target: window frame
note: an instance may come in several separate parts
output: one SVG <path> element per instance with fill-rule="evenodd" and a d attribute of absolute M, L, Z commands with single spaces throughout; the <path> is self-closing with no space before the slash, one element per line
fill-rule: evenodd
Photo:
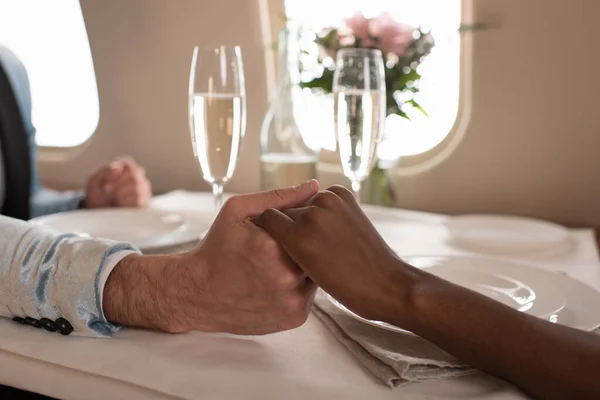
<path fill-rule="evenodd" d="M 73 27 L 76 32 L 82 27 L 84 36 L 74 39 L 75 48 L 71 52 L 69 47 L 65 53 L 78 53 L 83 48 L 83 57 L 77 64 L 85 65 L 85 70 L 82 74 L 83 81 L 77 80 L 74 85 L 84 81 L 89 90 L 85 94 L 85 104 L 92 107 L 87 118 L 81 122 L 74 122 L 68 131 L 75 134 L 70 136 L 76 139 L 71 141 L 75 144 L 64 145 L 39 143 L 40 127 L 51 126 L 50 137 L 61 133 L 60 122 L 69 119 L 70 112 L 61 113 L 58 117 L 49 124 L 45 125 L 35 119 L 36 109 L 43 108 L 48 102 L 48 97 L 54 97 L 48 94 L 49 90 L 43 90 L 43 100 L 47 102 L 40 102 L 40 97 L 35 97 L 36 92 L 40 93 L 39 89 L 39 83 L 36 87 L 36 78 L 32 79 L 32 71 L 31 60 L 27 60 L 26 54 L 32 54 L 32 46 L 30 42 L 36 42 L 30 38 L 25 39 L 26 46 L 20 47 L 8 40 L 2 42 L 21 59 L 27 71 L 31 96 L 31 116 L 32 124 L 36 132 L 36 143 L 40 155 L 44 156 L 46 151 L 55 154 L 83 147 L 92 139 L 97 132 L 100 120 L 100 97 L 97 77 L 93 55 L 81 3 L 77 0 L 71 0 L 71 3 L 65 3 L 64 7 L 69 7 L 69 15 L 79 18 L 73 22 Z M 65 107 L 78 102 L 76 93 L 66 93 L 66 97 L 74 97 Z M 72 36 L 75 32 L 70 30 L 65 33 L 58 34 Z M 79 130 L 84 131 L 85 134 L 78 135 Z M 47 115 L 44 120 L 48 121 Z M 27 47 L 26 51 L 21 50 Z"/>

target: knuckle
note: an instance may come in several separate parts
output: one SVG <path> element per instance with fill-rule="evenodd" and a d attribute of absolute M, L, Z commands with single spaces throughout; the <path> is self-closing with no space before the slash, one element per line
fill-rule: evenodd
<path fill-rule="evenodd" d="M 279 246 L 276 241 L 267 235 L 263 234 L 261 235 L 255 235 L 256 239 L 255 246 L 262 256 L 266 258 L 270 258 L 277 257 L 280 252 Z"/>
<path fill-rule="evenodd" d="M 235 213 L 239 211 L 243 199 L 238 195 L 231 197 L 224 202 L 222 209 L 223 213 L 227 214 L 231 213 Z"/>
<path fill-rule="evenodd" d="M 354 195 L 345 187 L 340 185 L 334 185 L 327 189 L 327 190 L 335 194 L 345 201 L 354 201 L 355 199 Z"/>
<path fill-rule="evenodd" d="M 314 204 L 325 208 L 334 207 L 340 204 L 341 200 L 336 194 L 330 191 L 326 190 L 324 191 L 320 191 L 315 197 Z"/>
<path fill-rule="evenodd" d="M 287 270 L 279 274 L 276 280 L 276 286 L 278 290 L 285 291 L 291 290 L 298 286 L 299 282 L 299 277 L 291 271 Z"/>

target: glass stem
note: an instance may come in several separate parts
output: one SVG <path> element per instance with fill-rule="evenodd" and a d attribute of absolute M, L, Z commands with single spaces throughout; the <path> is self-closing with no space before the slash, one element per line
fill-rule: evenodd
<path fill-rule="evenodd" d="M 352 189 L 353 192 L 357 202 L 359 205 L 361 202 L 361 182 L 359 181 L 352 181 L 351 185 Z"/>
<path fill-rule="evenodd" d="M 212 189 L 214 197 L 216 211 L 220 210 L 223 204 L 223 184 L 219 182 L 217 182 L 212 184 Z"/>

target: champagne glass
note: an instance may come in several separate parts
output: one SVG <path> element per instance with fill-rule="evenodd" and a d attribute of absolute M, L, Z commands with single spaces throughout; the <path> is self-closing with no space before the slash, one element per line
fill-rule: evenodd
<path fill-rule="evenodd" d="M 385 74 L 382 54 L 379 50 L 369 49 L 352 48 L 339 50 L 337 54 L 336 65 L 333 82 L 335 117 L 335 125 L 340 154 L 344 175 L 350 180 L 355 197 L 359 202 L 362 183 L 368 176 L 374 166 L 377 146 L 383 135 L 386 113 L 386 99 Z"/>
<path fill-rule="evenodd" d="M 219 210 L 223 201 L 223 187 L 233 175 L 245 132 L 246 118 L 246 101 L 245 82 L 241 51 L 239 47 L 220 46 L 216 48 L 203 48 L 195 47 L 193 51 L 189 84 L 189 118 L 193 151 L 202 171 L 203 179 L 211 185 L 215 200 L 215 209 Z"/>

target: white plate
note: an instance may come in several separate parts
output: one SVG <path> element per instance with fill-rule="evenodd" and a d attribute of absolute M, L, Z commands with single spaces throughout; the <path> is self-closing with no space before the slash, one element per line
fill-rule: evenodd
<path fill-rule="evenodd" d="M 131 242 L 139 247 L 143 252 L 149 252 L 193 242 L 199 240 L 213 222 L 215 216 L 214 212 L 181 213 L 168 211 L 157 210 L 149 208 L 143 209 L 117 208 L 113 209 L 96 209 L 71 211 L 34 218 L 31 222 L 42 225 L 48 226 L 61 233 L 75 233 L 121 241 Z"/>
<path fill-rule="evenodd" d="M 568 240 L 569 234 L 567 229 L 559 225 L 545 221 L 513 216 L 487 215 L 464 215 L 450 218 L 446 225 L 451 238 L 458 242 L 502 250 L 537 250 L 565 244 Z"/>
<path fill-rule="evenodd" d="M 416 256 L 403 258 L 406 262 L 452 282 L 480 293 L 522 312 L 557 323 L 588 331 L 595 329 L 600 326 L 600 314 L 591 310 L 598 309 L 592 305 L 600 305 L 600 292 L 563 274 L 547 271 L 527 265 L 491 258 L 459 256 Z M 385 329 L 397 332 L 412 334 L 408 331 L 384 322 L 367 320 L 355 314 L 328 295 L 329 300 L 347 314 L 366 323 Z"/>

